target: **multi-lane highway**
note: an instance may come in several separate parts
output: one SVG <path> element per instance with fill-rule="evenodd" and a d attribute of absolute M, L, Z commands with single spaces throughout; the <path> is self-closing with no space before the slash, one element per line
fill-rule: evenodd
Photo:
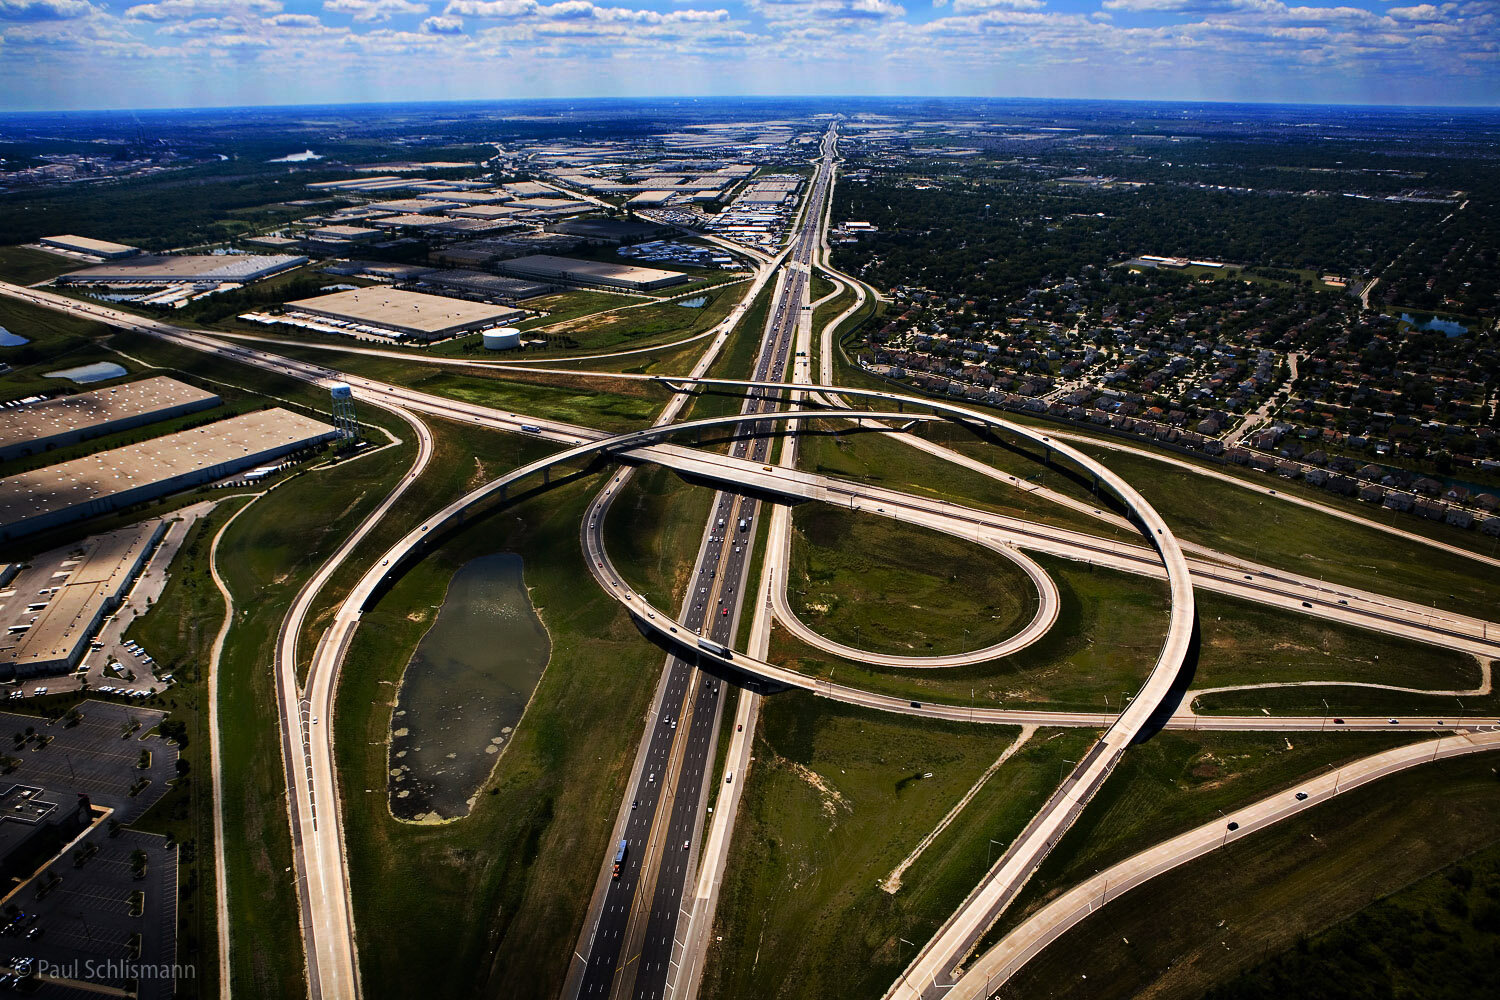
<path fill-rule="evenodd" d="M 318 383 L 349 381 L 363 400 L 536 435 L 564 446 L 561 460 L 601 451 L 629 461 L 655 461 L 731 488 L 716 495 L 688 593 L 676 617 L 632 594 L 604 552 L 603 523 L 631 472 L 623 469 L 596 497 L 581 528 L 590 570 L 650 633 L 681 654 L 669 657 L 579 946 L 565 996 L 601 997 L 684 996 L 675 975 L 686 948 L 674 946 L 680 916 L 695 914 L 692 934 L 701 946 L 713 873 L 722 870 L 735 796 L 709 838 L 710 868 L 693 888 L 723 686 L 693 664 L 703 658 L 777 684 L 888 711 L 935 718 L 1104 729 L 1103 736 L 891 990 L 894 997 L 934 996 L 973 985 L 953 978 L 953 969 L 1069 826 L 1161 704 L 1178 674 L 1191 628 L 1194 586 L 1486 655 L 1499 655 L 1490 624 L 1221 557 L 1202 550 L 1190 561 L 1154 510 L 1125 482 L 1060 439 L 995 417 L 936 401 L 832 385 L 831 336 L 823 335 L 821 384 L 812 384 L 806 361 L 810 270 L 823 259 L 836 128 L 831 128 L 788 250 L 759 269 L 744 301 L 713 334 L 709 350 L 690 375 L 662 380 L 675 391 L 658 424 L 675 422 L 693 389 L 745 391 L 740 431 L 726 455 L 658 443 L 663 430 L 632 438 L 424 394 L 270 354 L 261 345 L 240 344 L 97 305 L 16 286 L 0 286 L 0 292 Z M 743 491 L 839 502 L 1002 549 L 1026 548 L 1167 578 L 1173 601 L 1166 641 L 1146 685 L 1122 714 L 1026 712 L 911 702 L 810 679 L 764 661 L 763 640 L 758 657 L 732 652 L 760 507 Z M 1093 473 L 1131 512 L 1127 522 L 1096 508 L 1093 513 L 1140 530 L 1148 545 L 1129 544 L 795 470 L 788 456 L 771 463 L 767 418 L 787 389 L 783 374 L 793 359 L 797 386 L 836 407 L 844 394 L 895 406 L 914 405 L 1033 440 Z M 456 502 L 412 530 L 355 588 L 319 644 L 305 688 L 296 683 L 296 636 L 322 582 L 419 473 L 431 446 L 419 421 L 411 420 L 421 443 L 417 467 L 299 596 L 278 643 L 277 676 L 312 996 L 356 996 L 359 986 L 331 745 L 333 695 L 341 658 L 365 605 L 384 581 L 472 503 L 532 473 L 546 475 L 553 459 L 534 463 Z M 754 297 L 773 277 L 778 282 L 751 380 L 709 379 L 706 370 Z M 1327 725 L 1319 718 L 1198 718 L 1182 711 L 1166 725 L 1239 729 L 1317 729 Z M 766 598 L 785 621 L 784 564 L 771 545 Z M 1400 719 L 1408 727 L 1447 728 L 1464 719 Z M 1349 719 L 1343 730 L 1387 728 L 1388 719 Z M 730 760 L 745 765 L 749 736 L 738 732 Z M 619 880 L 612 877 L 615 842 L 627 845 Z M 1057 603 L 1040 577 L 1042 611 Z M 787 510 L 778 507 L 779 539 L 785 539 Z M 865 289 L 850 279 L 857 296 L 846 317 L 859 307 Z M 869 660 L 863 652 L 838 646 L 840 655 Z"/>
<path fill-rule="evenodd" d="M 565 998 L 662 997 L 671 971 L 675 934 L 685 887 L 693 874 L 718 726 L 722 683 L 680 656 L 671 656 L 631 779 L 628 809 L 622 808 L 564 991 Z M 734 645 L 759 505 L 751 498 L 720 491 L 715 497 L 677 628 L 723 648 Z M 825 136 L 823 152 L 774 293 L 752 378 L 777 385 L 747 392 L 740 414 L 748 416 L 775 409 L 811 274 L 808 265 L 820 230 L 837 126 Z M 754 435 L 756 421 L 740 422 L 728 455 L 755 464 L 766 463 L 772 440 Z M 585 544 L 602 539 L 608 509 L 618 492 L 606 489 L 586 513 Z M 624 864 L 615 878 L 615 860 L 623 850 Z"/>

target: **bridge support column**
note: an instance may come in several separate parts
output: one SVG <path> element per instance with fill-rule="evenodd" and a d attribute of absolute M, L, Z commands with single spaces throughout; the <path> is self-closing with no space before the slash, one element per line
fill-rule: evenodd
<path fill-rule="evenodd" d="M 543 466 L 543 482 L 545 486 L 550 483 L 550 472 L 551 466 Z"/>

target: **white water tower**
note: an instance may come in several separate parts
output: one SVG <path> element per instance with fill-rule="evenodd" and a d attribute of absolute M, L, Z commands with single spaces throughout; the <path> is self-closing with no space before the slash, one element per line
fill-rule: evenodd
<path fill-rule="evenodd" d="M 359 436 L 354 400 L 351 386 L 342 382 L 335 382 L 330 386 L 334 424 L 341 439 L 352 440 Z"/>

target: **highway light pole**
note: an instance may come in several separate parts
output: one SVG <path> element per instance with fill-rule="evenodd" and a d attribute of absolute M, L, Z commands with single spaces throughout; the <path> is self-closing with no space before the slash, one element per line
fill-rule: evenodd
<path fill-rule="evenodd" d="M 1325 699 L 1320 699 L 1324 708 L 1323 718 L 1322 723 L 1319 732 L 1326 731 L 1327 720 L 1330 709 Z"/>

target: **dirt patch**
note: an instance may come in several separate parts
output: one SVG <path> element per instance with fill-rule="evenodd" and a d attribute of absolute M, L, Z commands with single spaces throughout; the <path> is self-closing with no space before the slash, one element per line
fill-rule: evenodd
<path fill-rule="evenodd" d="M 818 793 L 824 814 L 831 818 L 837 815 L 838 811 L 852 812 L 852 807 L 844 796 L 836 789 L 831 787 L 821 775 L 802 764 L 786 761 L 786 765 L 795 775 L 808 784 Z"/>

